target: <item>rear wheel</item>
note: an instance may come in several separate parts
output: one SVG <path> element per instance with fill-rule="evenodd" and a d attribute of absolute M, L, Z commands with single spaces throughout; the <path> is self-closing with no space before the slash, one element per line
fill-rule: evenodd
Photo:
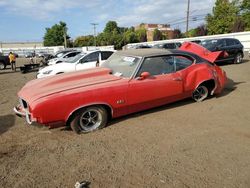
<path fill-rule="evenodd" d="M 200 102 L 207 98 L 209 94 L 209 91 L 207 87 L 203 85 L 201 85 L 197 87 L 194 91 L 192 97 L 196 102 Z"/>
<path fill-rule="evenodd" d="M 5 64 L 2 62 L 0 62 L 0 70 L 6 69 L 5 68 Z"/>
<path fill-rule="evenodd" d="M 72 122 L 71 120 L 70 126 L 72 129 L 72 130 L 78 134 L 82 133 L 86 133 L 91 132 L 95 130 L 100 129 L 106 126 L 108 117 L 106 109 L 100 106 L 93 106 L 85 108 L 84 108 L 80 110 L 74 114 L 73 115 Z"/>
<path fill-rule="evenodd" d="M 234 64 L 238 64 L 242 63 L 243 57 L 242 53 L 238 52 L 240 53 L 237 53 L 234 60 Z"/>

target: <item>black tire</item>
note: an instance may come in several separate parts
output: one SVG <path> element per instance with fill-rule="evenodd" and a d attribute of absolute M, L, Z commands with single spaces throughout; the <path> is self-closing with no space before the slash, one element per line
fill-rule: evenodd
<path fill-rule="evenodd" d="M 0 62 L 0 70 L 4 70 L 6 67 L 6 65 L 2 62 Z"/>
<path fill-rule="evenodd" d="M 243 54 L 239 52 L 238 52 L 235 57 L 234 60 L 234 64 L 238 64 L 242 63 L 243 58 Z"/>
<path fill-rule="evenodd" d="M 204 85 L 201 85 L 197 87 L 194 91 L 192 95 L 192 98 L 195 100 L 193 101 L 200 102 L 204 100 L 208 97 L 209 93 L 209 89 Z"/>
<path fill-rule="evenodd" d="M 70 121 L 70 126 L 73 131 L 78 134 L 91 132 L 102 128 L 106 126 L 108 118 L 108 117 L 106 109 L 100 106 L 91 106 L 79 110 L 75 113 L 73 115 L 71 123 Z"/>

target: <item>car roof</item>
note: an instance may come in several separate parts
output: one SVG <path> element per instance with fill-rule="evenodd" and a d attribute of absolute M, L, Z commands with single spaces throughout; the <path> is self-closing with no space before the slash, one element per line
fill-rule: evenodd
<path fill-rule="evenodd" d="M 239 40 L 235 38 L 215 38 L 213 39 L 206 39 L 202 41 L 218 40 Z"/>
<path fill-rule="evenodd" d="M 117 53 L 120 55 L 130 56 L 145 57 L 154 56 L 165 55 L 172 54 L 172 52 L 168 50 L 164 49 L 160 49 L 148 48 L 149 49 L 145 48 L 147 49 L 130 49 L 121 51 L 117 51 Z"/>

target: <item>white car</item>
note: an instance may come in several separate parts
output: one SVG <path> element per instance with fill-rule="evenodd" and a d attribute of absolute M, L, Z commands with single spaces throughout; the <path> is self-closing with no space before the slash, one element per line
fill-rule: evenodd
<path fill-rule="evenodd" d="M 68 52 L 64 54 L 61 55 L 61 56 L 51 59 L 48 61 L 48 65 L 52 65 L 63 62 L 67 61 L 69 58 L 72 58 L 76 56 L 76 55 L 82 53 L 79 51 L 71 51 L 69 52 Z"/>
<path fill-rule="evenodd" d="M 75 56 L 75 58 L 69 61 L 64 62 L 57 64 L 51 65 L 43 68 L 38 71 L 37 78 L 42 78 L 59 74 L 69 72 L 81 70 L 91 68 L 98 66 L 97 63 L 99 62 L 100 65 L 112 55 L 114 51 L 112 50 L 105 50 L 101 51 L 91 51 L 83 52 Z"/>

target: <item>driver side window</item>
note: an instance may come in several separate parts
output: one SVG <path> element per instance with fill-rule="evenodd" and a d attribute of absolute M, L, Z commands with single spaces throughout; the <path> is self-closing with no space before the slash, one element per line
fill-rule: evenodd
<path fill-rule="evenodd" d="M 171 56 L 161 56 L 159 57 L 150 57 L 145 59 L 137 75 L 138 77 L 141 73 L 145 72 L 149 72 L 151 76 L 152 75 L 159 75 L 171 73 L 175 71 L 173 57 Z"/>
<path fill-rule="evenodd" d="M 142 65 L 137 74 L 137 78 L 138 77 L 144 72 L 149 72 L 152 76 L 158 75 L 174 73 L 174 72 L 182 70 L 188 67 L 193 64 L 194 60 L 190 58 L 184 56 L 178 55 L 171 55 L 167 56 L 151 57 L 145 59 Z"/>
<path fill-rule="evenodd" d="M 94 52 L 92 53 L 87 55 L 79 62 L 81 63 L 85 63 L 90 62 L 97 61 L 99 57 L 99 52 Z"/>

